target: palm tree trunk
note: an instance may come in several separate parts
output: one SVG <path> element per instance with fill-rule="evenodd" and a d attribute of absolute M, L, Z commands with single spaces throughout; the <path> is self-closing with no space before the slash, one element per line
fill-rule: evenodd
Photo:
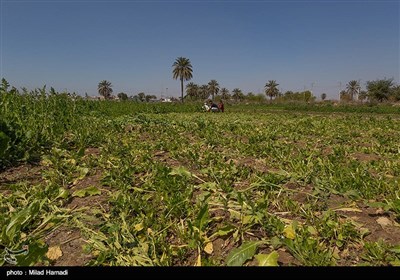
<path fill-rule="evenodd" d="M 183 103 L 184 102 L 183 97 L 183 77 L 181 77 L 181 102 Z"/>

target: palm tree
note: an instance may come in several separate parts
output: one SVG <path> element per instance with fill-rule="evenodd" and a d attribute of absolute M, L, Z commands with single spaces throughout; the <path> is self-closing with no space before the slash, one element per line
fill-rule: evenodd
<path fill-rule="evenodd" d="M 362 90 L 362 92 L 361 90 L 358 96 L 358 101 L 359 99 L 362 103 L 365 99 L 366 101 L 368 97 L 368 95 L 367 91 Z"/>
<path fill-rule="evenodd" d="M 221 92 L 221 98 L 225 100 L 228 99 L 229 99 L 230 95 L 229 94 L 229 90 L 226 88 L 222 88 L 220 92 Z"/>
<path fill-rule="evenodd" d="M 191 79 L 193 70 L 192 71 L 192 66 L 189 59 L 182 57 L 178 57 L 172 66 L 173 68 L 174 66 L 173 73 L 173 79 L 177 79 L 179 78 L 181 82 L 181 100 L 183 103 L 183 80 L 187 81 Z"/>
<path fill-rule="evenodd" d="M 265 89 L 265 91 L 266 95 L 270 97 L 270 100 L 272 100 L 272 98 L 277 96 L 279 94 L 279 90 L 278 90 L 277 86 L 279 86 L 279 84 L 277 84 L 275 80 L 269 80 L 267 84 L 266 82 Z"/>
<path fill-rule="evenodd" d="M 202 85 L 201 87 L 200 85 L 199 92 L 199 96 L 201 99 L 205 99 L 209 97 L 209 89 L 208 85 Z"/>
<path fill-rule="evenodd" d="M 198 85 L 192 82 L 191 82 L 186 85 L 186 95 L 192 99 L 197 99 L 198 97 L 198 93 L 199 89 Z"/>
<path fill-rule="evenodd" d="M 219 90 L 219 85 L 217 81 L 216 80 L 212 80 L 208 83 L 209 91 L 212 95 L 212 100 L 214 100 L 214 95 L 218 94 Z"/>
<path fill-rule="evenodd" d="M 361 89 L 359 82 L 355 80 L 351 80 L 346 86 L 347 91 L 349 94 L 352 101 L 354 99 L 354 95 L 358 94 Z"/>
<path fill-rule="evenodd" d="M 100 95 L 104 96 L 105 99 L 109 99 L 111 96 L 112 91 L 113 93 L 112 86 L 111 82 L 104 80 L 98 84 L 98 91 Z"/>
<path fill-rule="evenodd" d="M 236 101 L 241 100 L 243 97 L 244 96 L 242 92 L 239 88 L 236 88 L 232 90 L 232 94 L 233 92 L 232 96 Z"/>

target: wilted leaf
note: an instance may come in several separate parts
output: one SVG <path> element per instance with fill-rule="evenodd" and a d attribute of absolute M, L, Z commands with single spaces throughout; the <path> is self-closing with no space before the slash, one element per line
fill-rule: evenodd
<path fill-rule="evenodd" d="M 91 187 L 86 188 L 87 194 L 91 196 L 96 195 L 100 195 L 101 193 L 101 189 L 100 191 L 97 187 L 93 186 L 89 186 Z"/>
<path fill-rule="evenodd" d="M 316 229 L 312 226 L 308 226 L 307 228 L 308 232 L 312 235 L 318 235 L 318 233 Z"/>
<path fill-rule="evenodd" d="M 205 252 L 210 255 L 211 254 L 213 253 L 213 244 L 212 242 L 208 242 L 204 248 L 204 252 Z"/>
<path fill-rule="evenodd" d="M 273 248 L 276 249 L 282 246 L 282 241 L 278 238 L 280 237 L 275 236 L 271 238 L 270 243 Z"/>
<path fill-rule="evenodd" d="M 393 266 L 400 267 L 400 261 L 397 257 L 395 260 L 390 262 L 391 265 Z"/>
<path fill-rule="evenodd" d="M 245 225 L 253 223 L 255 218 L 254 217 L 253 215 L 247 215 L 243 217 L 242 221 L 243 225 Z"/>
<path fill-rule="evenodd" d="M 81 167 L 80 169 L 79 167 L 79 173 L 80 173 L 78 177 L 73 181 L 73 185 L 75 185 L 86 176 L 89 172 L 89 168 L 85 167 Z"/>
<path fill-rule="evenodd" d="M 346 192 L 343 194 L 346 198 L 347 197 L 351 198 L 356 199 L 360 198 L 360 194 L 355 190 L 350 190 Z"/>
<path fill-rule="evenodd" d="M 284 230 L 283 231 L 285 237 L 289 239 L 294 239 L 296 234 L 295 235 L 295 231 L 292 224 L 287 226 L 286 226 Z"/>
<path fill-rule="evenodd" d="M 356 208 L 340 208 L 338 209 L 334 209 L 334 211 L 350 212 L 358 212 L 362 213 L 362 211 L 360 209 Z"/>
<path fill-rule="evenodd" d="M 87 187 L 87 188 L 75 191 L 72 195 L 74 197 L 84 197 L 89 196 L 100 195 L 101 194 L 101 190 L 94 186 L 89 186 L 91 187 Z"/>
<path fill-rule="evenodd" d="M 69 191 L 65 189 L 60 187 L 59 189 L 59 193 L 57 197 L 56 198 L 56 199 L 60 198 L 65 199 L 68 197 L 69 193 Z"/>
<path fill-rule="evenodd" d="M 134 227 L 136 231 L 140 231 L 144 228 L 143 223 L 138 223 L 140 224 L 136 224 Z"/>
<path fill-rule="evenodd" d="M 393 246 L 389 251 L 393 252 L 397 254 L 400 254 L 400 245 L 395 245 L 397 246 Z"/>
<path fill-rule="evenodd" d="M 196 266 L 201 266 L 201 254 L 199 254 L 197 260 L 197 261 L 195 265 Z"/>
<path fill-rule="evenodd" d="M 171 175 L 176 175 L 184 177 L 191 177 L 191 172 L 188 171 L 185 167 L 181 166 L 176 168 L 175 168 L 168 174 Z"/>
<path fill-rule="evenodd" d="M 63 254 L 60 248 L 60 246 L 53 246 L 49 248 L 45 256 L 51 260 L 56 260 L 62 256 Z"/>
<path fill-rule="evenodd" d="M 218 229 L 214 234 L 212 234 L 210 238 L 212 238 L 218 236 L 225 236 L 232 232 L 236 229 L 235 227 L 231 225 L 228 225 Z"/>
<path fill-rule="evenodd" d="M 244 243 L 238 248 L 236 248 L 232 250 L 231 251 L 227 257 L 227 258 L 226 262 L 228 266 L 242 266 L 246 260 L 251 259 L 254 255 L 256 251 L 257 246 L 256 242 L 251 241 L 249 242 Z"/>
<path fill-rule="evenodd" d="M 279 256 L 278 252 L 274 251 L 269 254 L 261 254 L 255 255 L 256 260 L 257 259 L 259 267 L 260 266 L 278 266 L 278 260 Z"/>

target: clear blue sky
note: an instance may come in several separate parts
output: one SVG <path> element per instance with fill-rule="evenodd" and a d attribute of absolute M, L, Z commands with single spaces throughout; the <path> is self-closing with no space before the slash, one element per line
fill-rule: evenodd
<path fill-rule="evenodd" d="M 180 96 L 180 82 L 172 79 L 172 65 L 176 58 L 182 56 L 190 59 L 193 66 L 193 82 L 202 85 L 215 78 L 221 86 L 231 90 L 237 87 L 244 92 L 262 93 L 267 80 L 277 80 L 282 91 L 311 89 L 318 98 L 322 92 L 328 93 L 328 98 L 337 98 L 341 81 L 343 90 L 349 80 L 360 80 L 364 89 L 366 81 L 384 78 L 392 78 L 399 84 L 400 52 L 400 1 L 184 1 L 77 1 L 1 0 L 1 76 L 18 88 L 24 86 L 31 89 L 45 85 L 52 86 L 58 91 L 68 90 L 82 94 L 97 95 L 97 84 L 104 79 L 112 81 L 114 94 L 122 91 L 131 96 L 142 91 L 149 94 Z"/>

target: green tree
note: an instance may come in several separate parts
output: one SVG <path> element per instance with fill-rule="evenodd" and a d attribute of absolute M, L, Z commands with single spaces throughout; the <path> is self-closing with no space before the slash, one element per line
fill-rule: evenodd
<path fill-rule="evenodd" d="M 139 100 L 142 102 L 144 102 L 146 98 L 146 94 L 144 92 L 140 92 L 138 95 Z"/>
<path fill-rule="evenodd" d="M 272 100 L 272 98 L 278 96 L 279 92 L 278 88 L 279 84 L 277 84 L 275 80 L 269 80 L 267 84 L 266 82 L 265 89 L 265 91 L 266 95 L 270 97 L 270 100 Z"/>
<path fill-rule="evenodd" d="M 224 89 L 223 87 L 220 91 L 222 100 L 223 99 L 226 100 L 230 98 L 229 90 L 228 89 L 224 87 Z"/>
<path fill-rule="evenodd" d="M 174 67 L 173 72 L 173 79 L 178 79 L 179 77 L 181 84 L 181 100 L 183 103 L 183 89 L 184 89 L 183 85 L 183 81 L 187 81 L 191 79 L 193 77 L 192 75 L 193 69 L 192 71 L 192 66 L 189 59 L 182 57 L 178 57 L 174 63 L 173 63 L 172 67 Z"/>
<path fill-rule="evenodd" d="M 112 91 L 113 93 L 112 86 L 111 82 L 104 80 L 98 84 L 98 90 L 99 94 L 103 96 L 105 99 L 109 99 L 111 96 Z"/>
<path fill-rule="evenodd" d="M 149 102 L 150 100 L 154 100 L 158 98 L 154 95 L 146 95 L 145 98 L 146 102 Z"/>
<path fill-rule="evenodd" d="M 122 92 L 118 93 L 117 95 L 119 99 L 124 101 L 127 100 L 128 100 L 128 95 L 126 93 Z"/>
<path fill-rule="evenodd" d="M 322 93 L 321 95 L 321 99 L 324 100 L 326 99 L 327 95 L 326 93 Z"/>
<path fill-rule="evenodd" d="M 201 99 L 205 99 L 209 97 L 209 89 L 208 85 L 202 85 L 201 87 L 200 85 L 199 92 L 199 96 Z"/>
<path fill-rule="evenodd" d="M 367 88 L 368 96 L 370 100 L 374 99 L 379 101 L 381 102 L 388 99 L 390 94 L 391 88 L 393 85 L 393 79 L 380 79 L 382 80 L 368 81 L 367 84 Z"/>
<path fill-rule="evenodd" d="M 390 99 L 393 101 L 400 101 L 400 85 L 396 85 L 398 86 L 395 86 L 391 89 L 390 94 Z"/>
<path fill-rule="evenodd" d="M 347 93 L 349 94 L 351 100 L 354 100 L 354 96 L 358 95 L 361 89 L 361 87 L 358 81 L 354 80 L 351 80 L 346 86 Z"/>
<path fill-rule="evenodd" d="M 237 101 L 239 101 L 243 99 L 244 97 L 243 93 L 242 92 L 239 88 L 236 88 L 232 90 L 232 97 Z"/>
<path fill-rule="evenodd" d="M 217 81 L 215 80 L 211 80 L 208 84 L 209 92 L 210 92 L 212 96 L 212 100 L 214 100 L 215 95 L 217 95 L 219 91 L 219 85 Z"/>
<path fill-rule="evenodd" d="M 191 82 L 186 85 L 186 97 L 187 95 L 190 99 L 194 100 L 198 99 L 199 95 L 199 86 L 196 84 L 192 82 Z"/>
<path fill-rule="evenodd" d="M 315 100 L 315 98 L 312 93 L 312 92 L 308 90 L 306 91 L 305 91 L 302 93 L 304 97 L 304 99 L 307 103 L 308 102 Z"/>
<path fill-rule="evenodd" d="M 368 98 L 368 94 L 367 91 L 363 90 L 361 91 L 360 92 L 358 96 L 358 100 L 363 101 L 367 99 Z"/>

